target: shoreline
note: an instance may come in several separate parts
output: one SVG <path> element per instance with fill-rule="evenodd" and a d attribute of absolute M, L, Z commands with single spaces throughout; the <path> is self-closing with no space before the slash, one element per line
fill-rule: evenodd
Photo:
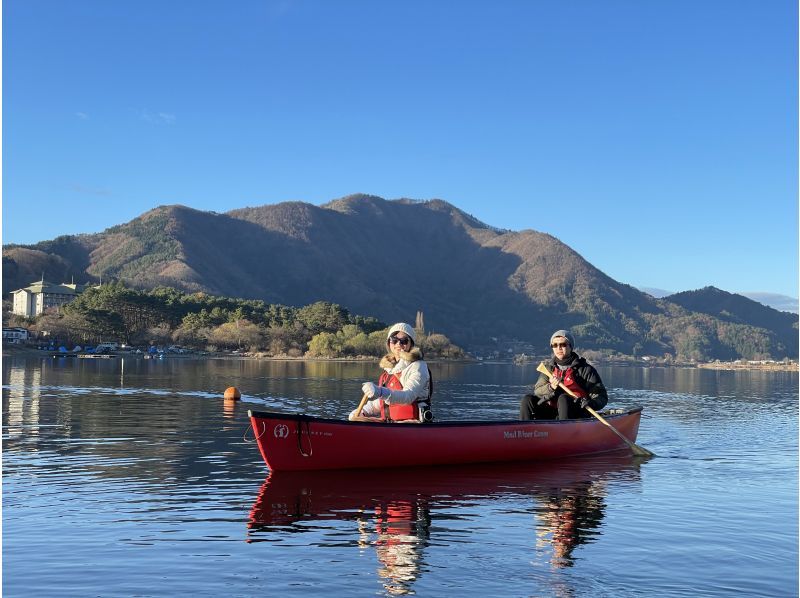
<path fill-rule="evenodd" d="M 739 370 L 760 371 L 777 371 L 800 372 L 800 365 L 797 361 L 758 363 L 725 362 L 693 363 L 645 363 L 614 360 L 591 360 L 595 366 L 614 366 L 655 368 L 659 367 L 672 368 L 692 368 L 731 371 Z M 341 363 L 379 361 L 380 357 L 368 356 L 344 357 L 329 358 L 298 356 L 269 356 L 262 354 L 249 354 L 211 353 L 203 354 L 191 353 L 189 354 L 169 354 L 157 359 L 210 359 L 321 362 Z M 33 348 L 4 345 L 2 349 L 2 356 L 39 357 L 48 357 L 107 359 L 128 357 L 145 359 L 145 354 L 123 353 L 100 355 L 92 355 L 69 353 L 61 354 L 51 351 L 45 351 Z M 426 359 L 431 363 L 496 364 L 516 364 L 513 360 L 504 361 L 500 360 L 484 361 L 463 359 Z M 530 361 L 518 365 L 533 364 L 538 362 Z"/>
<path fill-rule="evenodd" d="M 800 367 L 798 362 L 781 363 L 745 364 L 734 362 L 715 362 L 713 363 L 703 363 L 696 366 L 701 369 L 722 370 L 745 370 L 768 371 L 785 371 L 796 372 L 800 371 Z"/>

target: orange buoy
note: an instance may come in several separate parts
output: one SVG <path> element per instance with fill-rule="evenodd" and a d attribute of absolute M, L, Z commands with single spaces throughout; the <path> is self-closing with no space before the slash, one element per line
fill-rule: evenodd
<path fill-rule="evenodd" d="M 239 390 L 235 387 L 228 387 L 224 393 L 224 398 L 226 401 L 231 400 L 235 401 L 241 399 L 241 394 Z"/>

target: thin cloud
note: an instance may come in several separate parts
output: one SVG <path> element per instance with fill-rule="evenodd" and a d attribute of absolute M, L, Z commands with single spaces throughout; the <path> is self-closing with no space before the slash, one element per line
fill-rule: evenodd
<path fill-rule="evenodd" d="M 83 120 L 89 120 L 90 118 L 88 114 L 83 112 L 76 112 L 75 115 L 78 119 Z"/>
<path fill-rule="evenodd" d="M 107 197 L 112 195 L 112 190 L 105 188 L 96 188 L 88 187 L 84 185 L 78 183 L 74 183 L 69 186 L 71 191 L 81 194 L 86 195 L 98 196 Z"/>
<path fill-rule="evenodd" d="M 146 109 L 140 112 L 140 119 L 151 124 L 162 125 L 173 125 L 176 121 L 176 117 L 174 114 L 165 112 L 158 112 L 154 113 Z"/>

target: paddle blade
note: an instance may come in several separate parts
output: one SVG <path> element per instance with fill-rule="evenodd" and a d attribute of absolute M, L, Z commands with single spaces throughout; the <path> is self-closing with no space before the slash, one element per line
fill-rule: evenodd
<path fill-rule="evenodd" d="M 641 457 L 651 458 L 656 456 L 655 454 L 648 450 L 632 442 L 630 447 L 634 455 Z"/>

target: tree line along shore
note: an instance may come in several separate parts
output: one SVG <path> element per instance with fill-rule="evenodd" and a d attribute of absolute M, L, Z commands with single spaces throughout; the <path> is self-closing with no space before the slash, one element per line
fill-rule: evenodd
<path fill-rule="evenodd" d="M 321 301 L 302 307 L 294 307 L 251 300 L 215 296 L 202 293 L 184 293 L 168 286 L 146 291 L 132 289 L 118 282 L 87 289 L 71 302 L 33 318 L 25 318 L 13 314 L 4 306 L 4 326 L 25 328 L 33 336 L 32 344 L 68 348 L 93 346 L 110 341 L 147 353 L 153 347 L 163 348 L 177 345 L 193 352 L 250 354 L 265 357 L 296 358 L 338 358 L 377 357 L 386 353 L 386 324 L 374 318 L 350 314 L 346 308 L 333 303 Z M 463 359 L 467 354 L 443 334 L 428 332 L 420 326 L 417 330 L 418 343 L 428 357 L 448 359 Z"/>
<path fill-rule="evenodd" d="M 744 370 L 800 372 L 800 364 L 793 360 L 775 362 L 767 361 L 744 361 L 699 363 L 675 361 L 667 362 L 644 361 L 632 359 L 606 358 L 589 353 L 589 362 L 597 366 L 695 368 L 717 370 Z M 254 352 L 233 350 L 212 351 L 200 350 L 189 350 L 181 353 L 162 352 L 171 358 L 196 358 L 310 361 L 378 361 L 379 355 L 325 356 L 312 356 L 307 353 L 303 355 L 274 355 L 259 351 Z M 37 343 L 27 344 L 3 344 L 3 354 L 9 356 L 25 356 L 60 355 L 56 350 L 43 351 Z M 426 354 L 426 360 L 433 362 L 440 361 L 452 362 L 457 361 L 472 363 L 479 361 L 513 363 L 520 365 L 527 363 L 532 364 L 547 360 L 547 356 L 539 356 L 538 360 L 533 358 L 522 361 L 514 359 L 480 360 L 465 354 L 458 357 L 434 356 Z M 103 355 L 102 357 L 138 356 L 151 357 L 146 351 L 126 348 L 111 355 Z"/>
<path fill-rule="evenodd" d="M 4 326 L 25 328 L 31 333 L 33 347 L 86 347 L 112 341 L 141 353 L 177 345 L 194 355 L 203 354 L 221 356 L 290 359 L 366 359 L 379 357 L 386 353 L 385 332 L 389 326 L 373 317 L 350 314 L 346 308 L 323 300 L 303 307 L 294 307 L 260 301 L 216 296 L 203 293 L 185 293 L 169 287 L 159 287 L 149 291 L 132 289 L 118 281 L 87 289 L 71 302 L 33 318 L 25 318 L 11 313 L 9 303 L 4 303 L 3 315 Z M 695 366 L 713 369 L 753 369 L 798 371 L 797 361 L 787 359 L 779 362 L 764 361 L 704 362 L 677 360 L 669 355 L 659 358 L 640 358 L 603 351 L 586 350 L 580 353 L 594 363 L 614 365 L 672 366 Z M 420 345 L 427 359 L 465 360 L 474 358 L 496 360 L 498 355 L 470 355 L 445 335 L 426 331 L 419 313 L 415 324 Z M 545 359 L 550 355 L 521 355 L 500 356 L 503 361 L 511 359 L 520 363 Z M 18 352 L 23 349 L 18 346 L 10 350 Z"/>

